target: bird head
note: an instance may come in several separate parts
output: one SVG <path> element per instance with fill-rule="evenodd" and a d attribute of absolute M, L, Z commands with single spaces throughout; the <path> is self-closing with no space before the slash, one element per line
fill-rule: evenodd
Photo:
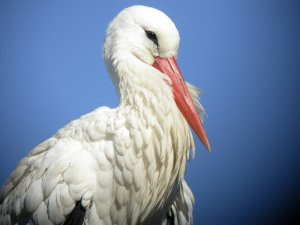
<path fill-rule="evenodd" d="M 203 127 L 202 122 L 198 114 L 188 89 L 176 61 L 180 39 L 178 31 L 175 25 L 167 15 L 156 9 L 144 6 L 132 6 L 121 11 L 112 21 L 107 29 L 105 41 L 103 48 L 104 58 L 113 80 L 115 84 L 119 85 L 122 74 L 119 70 L 122 66 L 123 62 L 127 62 L 131 59 L 141 66 L 151 68 L 162 75 L 167 84 L 171 87 L 176 104 L 182 114 L 188 123 L 205 147 L 210 151 L 210 146 Z"/>

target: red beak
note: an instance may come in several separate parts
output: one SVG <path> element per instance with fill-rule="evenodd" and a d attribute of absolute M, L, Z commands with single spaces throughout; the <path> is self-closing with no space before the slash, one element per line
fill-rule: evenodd
<path fill-rule="evenodd" d="M 170 78 L 172 82 L 171 86 L 173 90 L 174 98 L 177 106 L 188 123 L 192 128 L 202 143 L 209 152 L 210 150 L 210 146 L 200 118 L 196 110 L 190 95 L 183 78 L 179 69 L 175 57 L 166 58 L 156 57 L 153 66 L 160 71 L 165 74 Z"/>

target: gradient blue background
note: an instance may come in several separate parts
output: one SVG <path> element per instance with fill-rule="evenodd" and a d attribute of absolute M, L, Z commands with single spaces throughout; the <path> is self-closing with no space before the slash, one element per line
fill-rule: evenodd
<path fill-rule="evenodd" d="M 300 151 L 299 143 L 300 87 L 300 1 L 258 1 L 211 0 L 201 1 L 91 1 L 2 1 L 0 5 L 0 91 L 1 114 L 0 119 L 1 154 L 0 163 L 1 167 L 0 184 L 4 182 L 19 160 L 25 156 L 29 150 L 50 136 L 70 121 L 102 105 L 114 107 L 118 104 L 118 99 L 101 58 L 101 48 L 107 24 L 119 11 L 128 6 L 136 4 L 150 5 L 160 9 L 169 15 L 176 24 L 181 34 L 181 44 L 178 61 L 185 79 L 204 90 L 202 101 L 208 113 L 205 127 L 212 146 L 212 153 L 207 153 L 197 139 L 196 158 L 188 164 L 186 177 L 197 199 L 194 216 L 196 225 L 201 224 L 298 224 L 291 222 L 300 218 Z"/>

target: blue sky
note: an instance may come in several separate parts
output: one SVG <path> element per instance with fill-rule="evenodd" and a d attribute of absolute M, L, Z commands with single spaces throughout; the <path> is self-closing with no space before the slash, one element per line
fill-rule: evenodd
<path fill-rule="evenodd" d="M 24 157 L 33 147 L 49 137 L 70 121 L 100 106 L 116 107 L 119 101 L 101 58 L 101 49 L 107 24 L 123 8 L 136 4 L 141 4 L 156 7 L 170 16 L 177 26 L 181 36 L 181 42 L 178 59 L 179 66 L 186 80 L 201 88 L 204 92 L 202 100 L 208 114 L 205 126 L 213 151 L 208 154 L 197 139 L 196 158 L 188 163 L 186 178 L 196 197 L 195 213 L 195 224 L 289 224 L 289 220 L 297 216 L 300 205 L 300 148 L 299 144 L 300 86 L 300 13 L 300 4 L 296 1 L 263 0 L 245 1 L 232 0 L 180 1 L 95 1 L 12 1 L 0 1 L 0 101 L 1 105 L 0 132 L 1 165 L 0 184 L 2 184 L 20 159 Z"/>

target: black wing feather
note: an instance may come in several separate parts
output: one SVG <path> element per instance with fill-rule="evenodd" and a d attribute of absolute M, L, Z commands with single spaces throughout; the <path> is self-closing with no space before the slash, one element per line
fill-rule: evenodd
<path fill-rule="evenodd" d="M 84 218 L 86 213 L 86 209 L 82 206 L 80 201 L 77 201 L 75 206 L 71 213 L 68 215 L 63 225 L 82 225 L 84 221 Z"/>
<path fill-rule="evenodd" d="M 172 207 L 171 207 L 167 215 L 167 225 L 175 225 L 175 220 L 174 213 Z"/>

